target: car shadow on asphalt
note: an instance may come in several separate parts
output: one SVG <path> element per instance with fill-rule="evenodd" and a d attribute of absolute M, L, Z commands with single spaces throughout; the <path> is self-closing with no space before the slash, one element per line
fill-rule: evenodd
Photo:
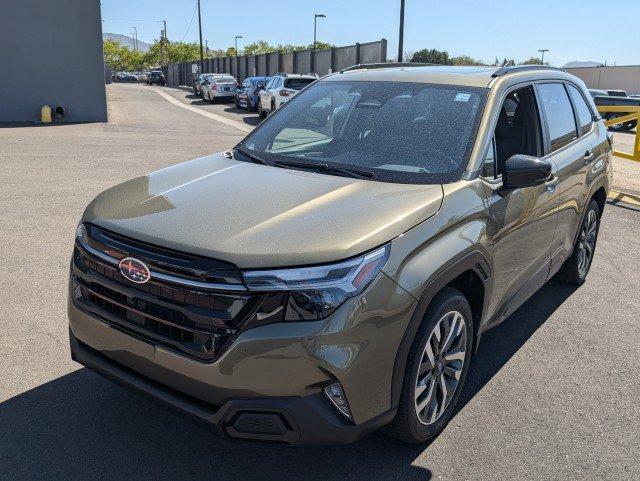
<path fill-rule="evenodd" d="M 423 467 L 412 464 L 428 446 L 404 445 L 380 433 L 374 433 L 355 444 L 335 447 L 307 448 L 251 444 L 219 438 L 205 430 L 136 396 L 83 368 L 0 403 L 0 472 L 13 480 L 54 479 L 75 480 L 168 479 L 265 480 L 272 479 L 339 480 L 356 479 L 379 480 L 427 480 L 432 477 L 428 465 Z M 460 409 L 465 406 L 576 289 L 552 283 L 544 288 L 500 326 L 485 334 L 472 366 L 461 398 Z"/>
<path fill-rule="evenodd" d="M 553 278 L 531 298 L 501 324 L 483 334 L 477 352 L 473 358 L 457 408 L 458 412 L 478 393 L 544 323 L 577 289 L 577 287 L 564 284 Z"/>

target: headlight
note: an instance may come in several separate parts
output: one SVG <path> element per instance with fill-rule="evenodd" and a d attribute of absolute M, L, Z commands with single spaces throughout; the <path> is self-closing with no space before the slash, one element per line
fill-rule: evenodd
<path fill-rule="evenodd" d="M 243 273 L 246 285 L 250 291 L 259 292 L 290 292 L 285 315 L 285 320 L 315 320 L 327 317 L 349 298 L 362 292 L 379 273 L 387 260 L 390 246 L 386 245 L 373 251 L 349 260 L 333 264 L 308 267 L 262 271 L 247 271 Z"/>
<path fill-rule="evenodd" d="M 85 238 L 86 236 L 86 228 L 84 224 L 82 223 L 81 223 L 77 226 L 76 233 L 76 238 Z"/>

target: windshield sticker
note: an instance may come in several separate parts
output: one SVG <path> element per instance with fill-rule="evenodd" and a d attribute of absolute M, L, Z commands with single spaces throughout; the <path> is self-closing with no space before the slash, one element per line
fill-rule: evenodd
<path fill-rule="evenodd" d="M 471 97 L 471 94 L 467 93 L 457 93 L 454 100 L 457 102 L 468 102 Z"/>

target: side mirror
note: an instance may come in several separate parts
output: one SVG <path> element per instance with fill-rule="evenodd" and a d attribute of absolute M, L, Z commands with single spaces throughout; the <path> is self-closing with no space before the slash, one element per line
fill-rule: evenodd
<path fill-rule="evenodd" d="M 552 166 L 551 162 L 539 158 L 521 154 L 516 154 L 509 158 L 505 164 L 505 169 L 503 173 L 503 189 L 513 189 L 541 185 L 548 181 L 551 177 L 552 171 Z"/>

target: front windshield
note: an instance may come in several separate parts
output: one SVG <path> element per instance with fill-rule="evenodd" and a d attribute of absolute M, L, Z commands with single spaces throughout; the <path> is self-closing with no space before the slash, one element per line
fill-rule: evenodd
<path fill-rule="evenodd" d="M 268 162 L 280 162 L 291 160 L 297 163 L 321 163 L 333 166 L 363 168 L 374 173 L 374 180 L 408 183 L 450 182 L 458 179 L 466 166 L 486 97 L 487 89 L 460 86 L 397 82 L 323 81 L 302 91 L 240 144 L 240 148 Z"/>

